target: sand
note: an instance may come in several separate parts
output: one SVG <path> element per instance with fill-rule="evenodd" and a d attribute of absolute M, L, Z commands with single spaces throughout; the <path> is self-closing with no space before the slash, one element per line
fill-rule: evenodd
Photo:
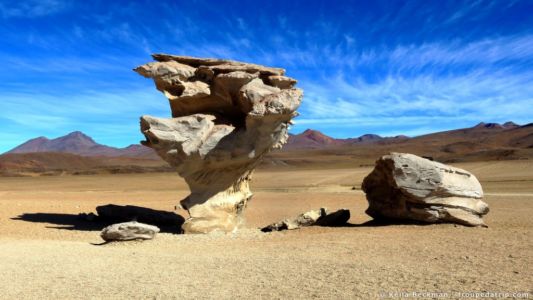
<path fill-rule="evenodd" d="M 371 226 L 364 223 L 371 219 L 363 213 L 367 206 L 363 193 L 357 189 L 370 168 L 308 170 L 261 171 L 256 174 L 253 184 L 254 197 L 246 211 L 247 228 L 236 234 L 180 235 L 169 232 L 160 233 L 153 241 L 116 243 L 97 246 L 92 243 L 101 243 L 98 224 L 80 222 L 75 216 L 81 212 L 92 212 L 97 205 L 110 203 L 138 205 L 157 209 L 172 210 L 179 200 L 188 194 L 187 187 L 177 175 L 167 173 L 19 178 L 0 178 L 0 299 L 277 299 L 312 298 L 335 299 L 378 299 L 382 292 L 472 292 L 476 291 L 509 292 L 529 292 L 529 297 L 533 297 L 533 171 L 529 162 L 513 161 L 463 164 L 459 166 L 472 171 L 481 179 L 491 211 L 485 218 L 489 228 L 470 228 L 448 224 Z M 254 228 L 324 205 L 330 209 L 347 208 L 352 211 L 351 226 L 340 228 L 309 227 L 298 230 L 264 234 Z M 450 298 L 460 298 L 458 294 L 449 294 Z"/>

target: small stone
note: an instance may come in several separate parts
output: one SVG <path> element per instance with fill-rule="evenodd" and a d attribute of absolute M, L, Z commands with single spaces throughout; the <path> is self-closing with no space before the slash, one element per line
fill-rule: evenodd
<path fill-rule="evenodd" d="M 90 222 L 95 221 L 97 217 L 94 213 L 91 212 L 85 216 L 85 220 Z"/>
<path fill-rule="evenodd" d="M 151 225 L 140 223 L 133 221 L 134 222 L 129 222 L 114 224 L 104 228 L 102 231 L 100 236 L 107 242 L 114 241 L 122 241 L 135 240 L 139 239 L 144 240 L 153 239 L 160 230 L 158 227 Z"/>
<path fill-rule="evenodd" d="M 315 224 L 317 220 L 327 215 L 327 208 L 321 208 L 317 210 L 312 210 L 299 215 L 297 217 L 290 219 L 286 219 L 282 221 L 275 223 L 269 225 L 261 229 L 261 231 L 266 232 L 287 230 L 291 230 L 298 229 L 301 227 L 310 226 Z"/>
<path fill-rule="evenodd" d="M 91 222 L 96 220 L 97 218 L 97 217 L 94 213 L 90 212 L 92 213 L 80 213 L 78 214 L 78 218 L 82 220 Z"/>

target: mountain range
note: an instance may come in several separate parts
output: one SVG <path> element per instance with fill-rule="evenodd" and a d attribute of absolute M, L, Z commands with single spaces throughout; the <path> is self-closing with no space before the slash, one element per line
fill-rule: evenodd
<path fill-rule="evenodd" d="M 103 156 L 118 157 L 122 156 L 129 157 L 142 157 L 147 158 L 154 157 L 152 150 L 139 144 L 137 145 L 133 144 L 124 148 L 120 148 L 112 147 L 96 143 L 91 137 L 79 131 L 75 131 L 66 135 L 54 139 L 50 139 L 41 136 L 27 141 L 7 152 L 5 154 L 26 153 L 51 152 L 69 153 L 84 156 Z"/>
<path fill-rule="evenodd" d="M 50 139 L 41 136 L 27 141 L 6 152 L 5 154 L 51 152 L 69 153 L 84 156 L 132 157 L 153 158 L 157 157 L 153 150 L 138 144 L 133 144 L 123 148 L 118 148 L 96 143 L 91 137 L 79 131 L 75 131 L 63 136 L 54 139 Z M 298 135 L 290 134 L 288 142 L 283 149 L 318 149 L 328 147 L 354 144 L 371 143 L 379 141 L 399 141 L 408 139 L 408 136 L 387 137 L 383 137 L 373 134 L 366 134 L 356 138 L 340 139 L 332 138 L 316 130 L 308 129 Z"/>
<path fill-rule="evenodd" d="M 290 135 L 287 143 L 281 151 L 274 151 L 266 156 L 261 167 L 275 166 L 312 168 L 317 167 L 348 167 L 355 164 L 362 165 L 371 165 L 376 158 L 389 152 L 406 152 L 429 157 L 446 163 L 472 161 L 533 159 L 533 123 L 520 126 L 510 121 L 503 124 L 493 123 L 480 123 L 472 127 L 433 133 L 415 137 L 400 136 L 390 137 L 383 137 L 373 134 L 366 134 L 356 138 L 339 139 L 328 136 L 318 131 L 309 129 L 299 134 Z M 99 144 L 82 132 L 77 131 L 54 139 L 43 137 L 34 138 L 16 147 L 0 156 L 0 175 L 14 175 L 51 172 L 55 174 L 72 173 L 129 172 L 138 172 L 172 170 L 156 154 L 153 150 L 141 145 L 133 145 L 123 148 L 118 148 Z"/>

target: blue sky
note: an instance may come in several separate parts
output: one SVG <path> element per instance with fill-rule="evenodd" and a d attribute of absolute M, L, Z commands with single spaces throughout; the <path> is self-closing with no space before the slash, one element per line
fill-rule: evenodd
<path fill-rule="evenodd" d="M 298 86 L 304 90 L 304 101 L 292 132 L 297 133 L 311 127 L 334 137 L 354 137 L 367 133 L 375 133 L 387 136 L 400 134 L 415 135 L 436 131 L 471 126 L 479 122 L 502 122 L 510 120 L 520 123 L 533 122 L 533 1 L 426 1 L 286 1 L 66 1 L 58 0 L 12 1 L 1 0 L 0 5 L 0 152 L 6 151 L 30 138 L 38 136 L 56 137 L 79 129 L 101 143 L 121 147 L 140 141 L 138 117 L 144 114 L 166 117 L 170 114 L 167 100 L 154 87 L 152 82 L 131 71 L 135 66 L 151 61 L 150 53 L 166 53 L 206 57 L 221 57 L 286 68 L 288 75 L 299 80 Z"/>

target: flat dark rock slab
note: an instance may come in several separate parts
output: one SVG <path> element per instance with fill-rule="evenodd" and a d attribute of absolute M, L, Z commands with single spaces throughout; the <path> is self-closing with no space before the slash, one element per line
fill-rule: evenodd
<path fill-rule="evenodd" d="M 143 207 L 129 205 L 123 206 L 111 204 L 95 207 L 100 219 L 116 222 L 121 222 L 136 221 L 153 225 L 164 226 L 181 226 L 184 222 L 184 218 L 181 216 L 173 212 L 157 210 Z"/>

